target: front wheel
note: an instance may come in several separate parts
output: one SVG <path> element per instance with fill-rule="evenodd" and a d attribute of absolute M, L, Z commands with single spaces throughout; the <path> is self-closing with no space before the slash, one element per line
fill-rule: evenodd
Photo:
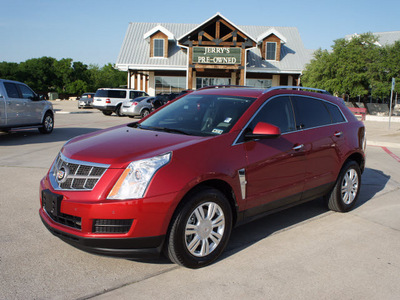
<path fill-rule="evenodd" d="M 170 230 L 167 239 L 167 247 L 166 251 L 169 258 L 174 262 L 180 265 L 190 268 L 199 268 L 207 265 L 216 260 L 226 247 L 232 230 L 232 211 L 229 203 L 227 199 L 220 191 L 210 188 L 205 188 L 196 193 L 192 194 L 185 203 L 178 211 L 172 221 Z"/>
<path fill-rule="evenodd" d="M 343 167 L 339 175 L 336 183 L 329 197 L 328 201 L 328 205 L 329 209 L 339 212 L 346 212 L 350 210 L 354 207 L 359 195 L 361 184 L 361 173 L 359 165 L 354 161 L 348 161 Z"/>
<path fill-rule="evenodd" d="M 49 134 L 53 131 L 54 125 L 54 118 L 52 113 L 47 112 L 44 117 L 42 124 L 42 126 L 38 128 L 39 132 L 45 134 Z"/>

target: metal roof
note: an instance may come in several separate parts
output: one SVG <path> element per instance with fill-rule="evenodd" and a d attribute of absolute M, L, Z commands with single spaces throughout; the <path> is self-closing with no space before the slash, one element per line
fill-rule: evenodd
<path fill-rule="evenodd" d="M 120 52 L 117 59 L 116 67 L 121 70 L 133 69 L 140 70 L 186 70 L 188 63 L 187 50 L 178 46 L 177 41 L 169 41 L 168 52 L 168 58 L 150 57 L 150 43 L 143 38 L 143 36 L 157 26 L 161 26 L 170 32 L 176 37 L 180 37 L 200 26 L 196 24 L 158 23 L 130 23 L 127 30 Z M 297 28 L 293 27 L 259 26 L 235 26 L 253 38 L 261 36 L 270 30 L 280 32 L 285 38 L 285 42 L 281 47 L 281 61 L 270 61 L 262 60 L 259 48 L 252 48 L 248 51 L 247 62 L 247 72 L 284 73 L 301 73 L 305 66 L 312 58 L 312 52 L 304 48 L 304 46 Z"/>
<path fill-rule="evenodd" d="M 378 44 L 381 46 L 391 45 L 395 43 L 396 41 L 400 41 L 400 31 L 391 31 L 387 32 L 381 32 L 371 33 L 378 38 Z M 348 40 L 355 36 L 359 36 L 359 34 L 355 33 L 354 34 L 348 35 L 345 36 L 345 39 Z"/>

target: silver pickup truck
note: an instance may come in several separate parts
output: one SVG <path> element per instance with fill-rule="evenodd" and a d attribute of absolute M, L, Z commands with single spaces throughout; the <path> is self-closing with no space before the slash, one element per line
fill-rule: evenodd
<path fill-rule="evenodd" d="M 48 101 L 42 100 L 30 87 L 23 83 L 15 81 L 0 79 L 0 131 L 7 132 L 14 128 L 28 127 L 31 128 L 38 128 L 39 132 L 47 134 L 53 132 L 54 122 L 54 113 L 52 104 Z"/>

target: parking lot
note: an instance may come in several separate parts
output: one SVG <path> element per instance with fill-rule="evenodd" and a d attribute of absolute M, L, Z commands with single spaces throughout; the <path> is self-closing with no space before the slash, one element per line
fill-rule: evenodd
<path fill-rule="evenodd" d="M 387 122 L 366 121 L 368 142 L 367 153 L 367 164 L 358 205 L 353 211 L 343 214 L 329 211 L 320 199 L 263 218 L 234 229 L 227 250 L 215 264 L 199 270 L 192 270 L 179 267 L 162 258 L 150 261 L 128 260 L 96 256 L 76 249 L 56 238 L 44 227 L 38 215 L 39 203 L 38 186 L 63 144 L 74 136 L 133 121 L 127 117 L 105 116 L 97 110 L 78 110 L 76 101 L 54 102 L 55 113 L 55 130 L 49 135 L 40 135 L 36 129 L 13 131 L 10 135 L 0 133 L 0 179 L 1 183 L 0 204 L 0 299 L 189 299 L 211 298 L 221 299 L 399 299 L 400 288 L 400 122 L 393 122 L 389 130 Z"/>

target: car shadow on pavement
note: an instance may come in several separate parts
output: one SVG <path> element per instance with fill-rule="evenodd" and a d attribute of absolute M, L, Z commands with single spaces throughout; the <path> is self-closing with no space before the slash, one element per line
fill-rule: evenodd
<path fill-rule="evenodd" d="M 89 133 L 102 129 L 100 128 L 90 128 L 68 127 L 61 128 L 55 128 L 51 134 L 41 134 L 36 128 L 30 129 L 21 129 L 13 130 L 8 133 L 0 133 L 0 146 L 11 146 L 24 145 L 55 142 L 66 141 L 72 138 L 80 135 Z"/>
<path fill-rule="evenodd" d="M 330 211 L 327 206 L 326 201 L 322 197 L 318 199 L 275 213 L 263 217 L 237 227 L 233 229 L 227 248 L 217 262 L 233 255 L 278 232 L 287 230 L 299 224 L 329 213 L 336 213 Z M 390 177 L 379 170 L 366 168 L 362 176 L 362 182 L 361 191 L 355 209 L 361 206 L 370 200 L 378 193 L 383 191 Z M 157 259 L 133 259 L 132 261 L 155 264 L 172 264 L 163 254 Z"/>
<path fill-rule="evenodd" d="M 336 213 L 330 211 L 327 206 L 326 200 L 319 198 L 318 199 L 269 215 L 263 217 L 259 219 L 237 227 L 233 229 L 229 244 L 219 260 L 224 259 L 251 246 L 256 243 L 280 231 L 284 231 L 299 224 L 329 213 Z M 362 178 L 362 182 L 361 191 L 355 209 L 361 206 L 370 200 L 378 193 L 383 191 L 390 177 L 379 170 L 366 168 Z"/>

